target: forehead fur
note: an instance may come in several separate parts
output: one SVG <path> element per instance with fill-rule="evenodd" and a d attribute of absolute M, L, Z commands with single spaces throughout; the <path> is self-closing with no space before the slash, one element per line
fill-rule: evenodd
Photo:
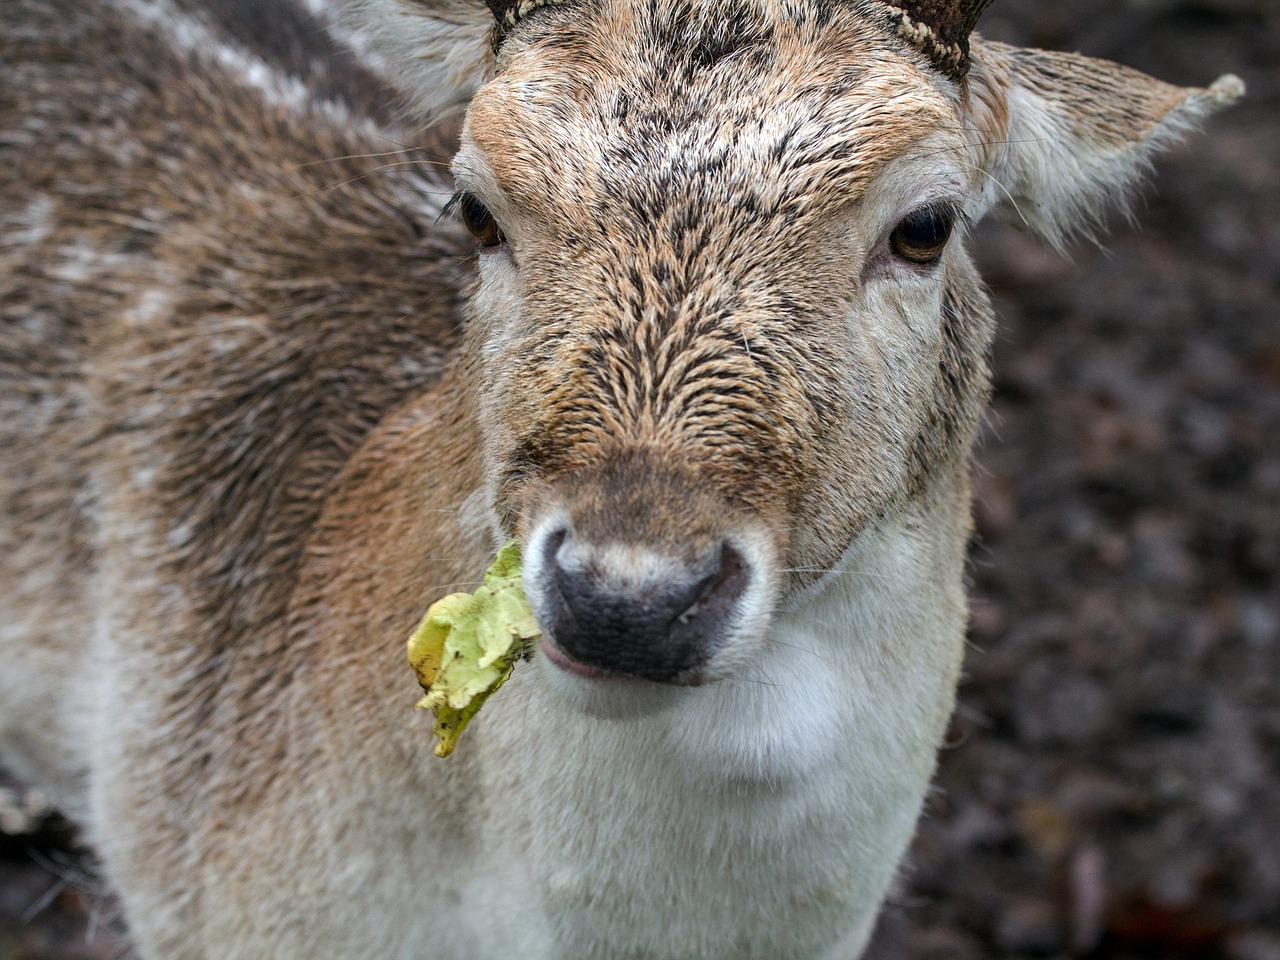
<path fill-rule="evenodd" d="M 506 196 L 515 204 L 549 221 L 581 199 L 626 205 L 643 218 L 653 202 L 668 203 L 672 188 L 697 191 L 701 199 L 738 204 L 753 213 L 801 219 L 810 211 L 858 199 L 885 164 L 923 138 L 959 127 L 948 86 L 922 64 L 918 53 L 892 38 L 877 4 L 792 4 L 775 0 L 651 3 L 634 0 L 600 0 L 599 4 L 546 9 L 523 26 L 505 43 L 497 77 L 476 95 L 468 126 L 468 141 L 480 151 Z"/>

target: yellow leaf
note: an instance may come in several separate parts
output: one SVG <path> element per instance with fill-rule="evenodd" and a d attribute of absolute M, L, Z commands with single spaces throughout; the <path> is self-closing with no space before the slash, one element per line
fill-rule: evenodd
<path fill-rule="evenodd" d="M 526 655 L 531 643 L 540 633 L 522 589 L 520 548 L 514 540 L 502 548 L 486 572 L 483 586 L 473 594 L 454 593 L 432 604 L 408 643 L 408 658 L 426 694 L 417 705 L 435 711 L 436 755 L 443 757 L 451 754 L 461 733 L 485 701 L 509 678 L 517 661 Z"/>

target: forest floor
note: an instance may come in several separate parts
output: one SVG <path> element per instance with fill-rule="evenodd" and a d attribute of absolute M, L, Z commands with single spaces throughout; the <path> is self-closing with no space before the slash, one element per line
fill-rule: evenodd
<path fill-rule="evenodd" d="M 871 950 L 873 960 L 961 960 L 1088 957 L 1117 960 L 1280 960 L 1280 5 L 1273 0 L 1010 0 L 989 10 L 982 25 L 987 37 L 1111 58 L 1180 84 L 1201 85 L 1234 71 L 1250 85 L 1247 99 L 1162 159 L 1135 212 L 1135 226 L 1119 221 L 1099 246 L 1077 245 L 1066 258 L 1007 227 L 983 227 L 973 242 L 1000 316 L 994 401 L 978 456 L 975 540 L 971 552 L 973 619 L 959 706 L 924 822 Z M 99 892 L 65 825 L 52 818 L 33 833 L 0 838 L 0 960 L 122 960 L 129 955 L 108 898 Z"/>

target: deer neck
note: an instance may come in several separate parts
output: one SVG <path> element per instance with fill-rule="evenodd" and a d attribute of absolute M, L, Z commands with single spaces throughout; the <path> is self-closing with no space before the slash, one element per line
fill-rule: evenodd
<path fill-rule="evenodd" d="M 545 681 L 546 661 L 525 666 L 481 717 L 479 777 L 483 796 L 504 798 L 504 816 L 483 828 L 479 848 L 499 860 L 502 875 L 516 878 L 506 895 L 518 899 L 538 890 L 539 907 L 529 914 L 557 916 L 556 957 L 601 956 L 609 943 L 651 939 L 651 956 L 674 956 L 691 935 L 727 945 L 724 957 L 820 957 L 833 945 L 808 939 L 811 930 L 843 930 L 856 941 L 862 936 L 911 835 L 953 702 L 966 614 L 960 575 L 967 524 L 963 475 L 954 475 L 925 497 L 861 533 L 829 575 L 785 604 L 774 622 L 764 656 L 735 679 L 683 691 L 652 714 L 620 719 L 565 712 Z M 700 905 L 686 916 L 677 909 L 665 931 L 633 929 L 634 902 L 651 896 Z M 745 931 L 743 916 L 762 917 L 760 930 Z"/>

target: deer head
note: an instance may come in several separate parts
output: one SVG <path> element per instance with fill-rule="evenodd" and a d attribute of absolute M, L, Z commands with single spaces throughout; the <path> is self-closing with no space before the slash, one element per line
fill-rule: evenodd
<path fill-rule="evenodd" d="M 468 103 L 461 148 L 454 162 L 458 212 L 477 240 L 480 282 L 471 310 L 467 366 L 483 428 L 490 497 L 502 534 L 524 539 L 529 597 L 549 634 L 549 658 L 572 672 L 692 684 L 727 676 L 762 644 L 776 606 L 833 570 L 860 530 L 916 501 L 965 499 L 967 458 L 987 392 L 991 309 L 960 242 L 967 227 L 995 208 L 1053 239 L 1088 225 L 1107 199 L 1123 192 L 1158 142 L 1233 93 L 1232 80 L 1207 91 L 1184 91 L 1084 57 L 1023 51 L 969 37 L 986 2 L 681 2 L 490 0 L 490 10 L 396 0 L 361 4 L 355 24 L 409 66 L 401 83 L 427 111 Z"/>

